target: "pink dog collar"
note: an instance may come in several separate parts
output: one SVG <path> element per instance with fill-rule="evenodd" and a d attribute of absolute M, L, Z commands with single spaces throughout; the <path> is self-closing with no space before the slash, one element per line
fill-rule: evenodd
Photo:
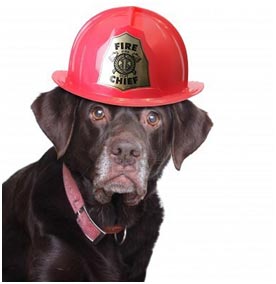
<path fill-rule="evenodd" d="M 66 194 L 70 204 L 74 212 L 77 216 L 77 222 L 85 236 L 92 242 L 96 244 L 107 234 L 114 234 L 115 239 L 120 245 L 125 241 L 127 229 L 120 225 L 111 226 L 106 228 L 102 229 L 93 221 L 89 215 L 85 206 L 84 201 L 82 197 L 78 187 L 70 171 L 64 163 L 63 165 L 63 180 Z M 124 230 L 124 234 L 122 240 L 119 242 L 116 235 Z"/>

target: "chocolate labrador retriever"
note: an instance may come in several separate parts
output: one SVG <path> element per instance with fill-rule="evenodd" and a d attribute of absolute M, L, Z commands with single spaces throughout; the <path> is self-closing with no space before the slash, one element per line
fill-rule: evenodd
<path fill-rule="evenodd" d="M 59 87 L 38 97 L 32 106 L 38 124 L 54 145 L 40 160 L 18 171 L 3 184 L 3 281 L 144 281 L 153 248 L 158 236 L 164 213 L 156 190 L 156 184 L 171 156 L 175 166 L 179 170 L 184 159 L 198 148 L 207 136 L 212 124 L 207 114 L 188 101 L 166 106 L 150 108 L 134 108 L 110 106 L 86 100 L 73 95 Z"/>

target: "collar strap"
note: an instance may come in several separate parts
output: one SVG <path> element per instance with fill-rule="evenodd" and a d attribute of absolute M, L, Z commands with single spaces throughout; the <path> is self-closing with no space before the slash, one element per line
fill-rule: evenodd
<path fill-rule="evenodd" d="M 63 179 L 65 191 L 70 204 L 74 212 L 77 216 L 76 220 L 82 231 L 88 239 L 92 242 L 96 244 L 107 234 L 114 234 L 117 238 L 116 234 L 124 230 L 126 233 L 126 228 L 122 227 L 121 225 L 117 225 L 108 227 L 102 229 L 93 221 L 89 215 L 85 206 L 84 201 L 82 197 L 78 187 L 70 171 L 64 163 L 62 168 L 63 174 Z"/>

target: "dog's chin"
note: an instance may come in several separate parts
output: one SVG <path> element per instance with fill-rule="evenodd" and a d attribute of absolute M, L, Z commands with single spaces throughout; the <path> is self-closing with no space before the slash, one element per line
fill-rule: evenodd
<path fill-rule="evenodd" d="M 125 177 L 120 177 L 118 178 L 110 181 L 106 183 L 99 187 L 95 187 L 94 194 L 95 198 L 99 203 L 103 204 L 107 204 L 112 202 L 114 194 L 116 194 L 116 196 L 120 196 L 121 199 L 122 197 L 123 203 L 127 206 L 135 206 L 137 205 L 143 200 L 146 193 L 146 190 L 144 190 L 138 189 L 136 184 L 134 183 L 129 179 Z M 138 192 L 142 192 L 139 195 Z"/>

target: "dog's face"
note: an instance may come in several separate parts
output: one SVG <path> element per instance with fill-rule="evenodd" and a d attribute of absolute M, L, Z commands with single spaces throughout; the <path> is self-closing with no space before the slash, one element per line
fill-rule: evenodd
<path fill-rule="evenodd" d="M 169 161 L 170 153 L 171 125 L 172 122 L 168 108 L 130 108 L 111 106 L 85 100 L 80 100 L 75 120 L 74 129 L 69 146 L 67 150 L 67 158 L 74 159 L 74 167 L 86 174 L 93 183 L 93 193 L 97 201 L 103 204 L 110 202 L 114 193 L 123 194 L 125 205 L 132 206 L 137 204 L 146 196 L 148 179 L 158 173 L 165 162 Z"/>
<path fill-rule="evenodd" d="M 43 94 L 33 103 L 32 107 L 39 125 L 55 146 L 59 158 L 63 157 L 66 163 L 70 165 L 71 169 L 78 172 L 90 180 L 93 186 L 92 191 L 94 197 L 101 205 L 111 202 L 113 194 L 120 194 L 126 206 L 135 206 L 146 196 L 149 180 L 156 180 L 161 174 L 164 167 L 172 155 L 176 169 L 180 169 L 182 163 L 185 158 L 199 147 L 206 137 L 212 125 L 206 113 L 187 101 L 170 106 L 143 108 L 131 108 L 105 105 L 79 98 L 59 88 L 50 92 Z"/>

